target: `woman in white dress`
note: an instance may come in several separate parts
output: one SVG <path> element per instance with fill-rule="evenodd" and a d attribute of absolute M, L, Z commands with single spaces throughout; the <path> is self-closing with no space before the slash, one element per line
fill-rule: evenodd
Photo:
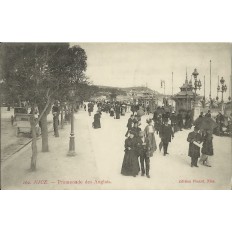
<path fill-rule="evenodd" d="M 152 123 L 153 123 L 152 119 L 148 119 L 147 121 L 148 125 L 146 126 L 144 130 L 145 134 L 145 137 L 148 139 L 149 143 L 149 149 L 148 147 L 149 156 L 152 157 L 154 152 L 155 150 L 156 152 L 157 147 L 155 137 L 155 129 Z"/>

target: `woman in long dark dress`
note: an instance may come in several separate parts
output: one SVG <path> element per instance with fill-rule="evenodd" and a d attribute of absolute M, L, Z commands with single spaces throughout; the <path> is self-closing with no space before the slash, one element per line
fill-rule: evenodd
<path fill-rule="evenodd" d="M 125 141 L 125 153 L 123 161 L 121 170 L 121 174 L 127 176 L 132 176 L 136 177 L 137 176 L 140 170 L 138 158 L 137 151 L 136 153 L 137 140 L 138 139 L 134 138 L 134 134 L 135 133 L 131 132 L 129 138 L 128 137 Z"/>
<path fill-rule="evenodd" d="M 100 120 L 101 116 L 99 111 L 98 110 L 94 116 L 94 118 L 93 127 L 96 129 L 101 128 L 101 125 Z"/>
<path fill-rule="evenodd" d="M 116 119 L 120 119 L 120 112 L 121 110 L 120 105 L 116 105 L 115 108 Z"/>
<path fill-rule="evenodd" d="M 202 154 L 200 159 L 200 163 L 208 167 L 211 167 L 210 156 L 211 158 L 214 154 L 213 147 L 213 139 L 212 132 L 209 130 L 207 130 L 203 135 L 202 137 L 203 143 L 201 151 Z"/>

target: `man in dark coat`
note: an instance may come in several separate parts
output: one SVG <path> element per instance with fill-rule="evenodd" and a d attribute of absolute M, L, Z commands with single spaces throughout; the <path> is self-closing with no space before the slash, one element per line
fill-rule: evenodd
<path fill-rule="evenodd" d="M 185 117 L 185 128 L 187 129 L 191 129 L 192 125 L 191 118 L 191 116 L 189 112 L 188 111 Z"/>
<path fill-rule="evenodd" d="M 222 131 L 222 128 L 224 124 L 225 119 L 220 110 L 219 113 L 216 117 L 216 122 L 219 126 L 219 132 L 221 135 Z"/>
<path fill-rule="evenodd" d="M 133 114 L 133 116 L 136 110 L 135 107 L 136 106 L 132 104 L 131 107 L 131 111 Z"/>
<path fill-rule="evenodd" d="M 175 112 L 172 112 L 171 117 L 170 115 L 171 124 L 174 134 L 177 130 L 176 126 L 177 120 L 177 118 Z"/>
<path fill-rule="evenodd" d="M 128 120 L 127 127 L 128 129 L 125 135 L 127 137 L 133 126 L 134 120 L 134 114 L 133 116 L 132 114 Z"/>
<path fill-rule="evenodd" d="M 196 166 L 194 167 L 198 167 L 197 163 L 200 156 L 200 144 L 202 141 L 202 137 L 200 133 L 198 132 L 199 130 L 199 128 L 195 126 L 194 129 L 194 131 L 189 133 L 188 136 L 187 140 L 189 143 L 189 147 L 188 156 L 192 157 L 191 158 L 191 167 Z"/>
<path fill-rule="evenodd" d="M 209 109 L 205 116 L 206 117 L 211 117 L 211 111 Z"/>
<path fill-rule="evenodd" d="M 141 176 L 144 176 L 146 172 L 146 174 L 147 178 L 150 178 L 150 173 L 149 175 L 150 167 L 150 158 L 148 150 L 149 148 L 149 141 L 146 137 L 145 139 L 144 132 L 142 131 L 139 132 L 139 137 L 137 139 L 137 149 L 138 155 L 140 158 Z M 144 168 L 144 164 L 145 162 L 145 166 Z"/>
<path fill-rule="evenodd" d="M 167 119 L 161 127 L 160 134 L 160 135 L 163 147 L 164 155 L 169 154 L 167 151 L 169 142 L 171 142 L 171 138 L 174 138 L 174 135 L 171 125 L 169 125 Z"/>
<path fill-rule="evenodd" d="M 200 112 L 199 118 L 205 117 L 204 116 L 203 112 Z"/>
<path fill-rule="evenodd" d="M 181 113 L 179 112 L 177 116 L 177 124 L 178 126 L 180 131 L 182 131 L 183 125 L 183 118 Z"/>
<path fill-rule="evenodd" d="M 153 121 L 156 122 L 158 117 L 158 113 L 156 109 L 153 114 Z"/>
<path fill-rule="evenodd" d="M 138 123 L 138 126 L 142 125 L 141 124 L 141 118 L 137 115 L 135 113 L 133 123 L 136 124 L 134 123 Z"/>

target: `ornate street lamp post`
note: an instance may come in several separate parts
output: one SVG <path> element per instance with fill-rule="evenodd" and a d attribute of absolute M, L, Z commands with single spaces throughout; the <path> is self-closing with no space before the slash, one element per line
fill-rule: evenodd
<path fill-rule="evenodd" d="M 222 98 L 221 102 L 223 103 L 224 102 L 223 97 L 224 92 L 228 91 L 227 90 L 227 87 L 225 83 L 225 81 L 223 77 L 222 76 L 220 81 L 221 85 L 221 88 L 218 84 L 217 91 L 222 93 Z"/>
<path fill-rule="evenodd" d="M 196 71 L 198 70 L 195 68 L 193 73 L 192 74 L 194 78 L 194 81 L 193 88 L 195 92 L 194 97 L 194 105 L 195 107 L 196 97 L 196 92 L 198 88 L 200 90 L 202 85 L 200 80 L 197 80 L 197 76 L 200 74 Z"/>
<path fill-rule="evenodd" d="M 205 108 L 205 100 L 206 102 L 205 97 L 205 75 L 204 78 L 204 91 L 203 104 L 203 108 Z M 211 103 L 211 99 L 210 102 Z M 210 105 L 211 105 L 212 104 L 210 104 Z"/>
<path fill-rule="evenodd" d="M 218 75 L 218 80 L 217 93 L 216 99 L 218 102 L 219 99 L 218 94 L 220 90 L 219 81 L 219 77 Z"/>
<path fill-rule="evenodd" d="M 70 134 L 69 149 L 68 156 L 74 156 L 76 155 L 75 148 L 75 142 L 74 125 L 74 99 L 75 93 L 74 89 L 71 89 L 69 93 L 71 101 L 72 101 L 71 106 L 71 130 Z"/>

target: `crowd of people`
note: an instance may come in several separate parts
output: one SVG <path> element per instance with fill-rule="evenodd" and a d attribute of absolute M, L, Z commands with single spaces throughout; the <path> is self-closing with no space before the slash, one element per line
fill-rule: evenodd
<path fill-rule="evenodd" d="M 168 153 L 168 146 L 174 137 L 174 133 L 178 131 L 182 131 L 183 128 L 187 129 L 191 129 L 194 123 L 190 112 L 186 113 L 185 118 L 180 111 L 177 115 L 174 111 L 171 114 L 169 111 L 165 111 L 163 107 L 158 107 L 155 111 L 152 119 L 147 120 L 147 125 L 142 132 L 140 126 L 141 117 L 136 114 L 133 113 L 128 120 L 127 127 L 125 146 L 125 152 L 121 170 L 121 174 L 128 176 L 137 176 L 141 169 L 141 175 L 150 178 L 149 169 L 150 171 L 150 158 L 157 149 L 155 134 L 159 135 L 161 139 L 159 146 L 160 152 L 163 147 L 163 154 L 165 157 Z M 199 163 L 207 167 L 212 167 L 212 161 L 211 157 L 214 155 L 213 142 L 213 129 L 203 129 L 195 126 L 193 131 L 188 134 L 187 141 L 189 144 L 188 154 L 191 159 L 190 167 L 199 167 L 198 164 Z M 216 118 L 216 124 L 220 127 L 224 118 L 220 111 Z M 210 109 L 205 115 L 202 112 L 198 117 L 211 117 Z"/>
<path fill-rule="evenodd" d="M 94 106 L 96 105 L 97 109 L 96 113 L 94 115 L 94 120 L 92 124 L 93 128 L 96 129 L 101 128 L 101 124 L 100 120 L 102 112 L 109 114 L 109 116 L 114 118 L 115 119 L 120 119 L 121 116 L 125 116 L 126 112 L 128 112 L 128 106 L 126 103 L 114 102 L 99 102 L 93 103 L 95 102 L 90 102 L 87 104 L 89 117 L 94 110 Z M 86 106 L 84 103 L 84 108 L 86 111 Z"/>
<path fill-rule="evenodd" d="M 155 136 L 156 132 L 160 136 L 161 140 L 159 147 L 160 151 L 163 147 L 163 153 L 165 157 L 168 153 L 168 145 L 174 137 L 174 133 L 172 127 L 168 123 L 168 117 L 166 117 L 166 112 L 164 112 L 165 116 L 161 114 L 161 119 L 159 127 L 155 126 L 157 123 L 158 122 L 151 118 L 146 119 L 147 124 L 143 132 L 140 127 L 141 123 L 141 118 L 145 113 L 140 105 L 137 112 L 133 112 L 128 120 L 127 127 L 127 131 L 125 135 L 127 137 L 125 141 L 125 152 L 124 156 L 121 170 L 121 174 L 128 176 L 132 176 L 136 177 L 140 171 L 142 176 L 146 175 L 150 179 L 150 157 L 153 157 L 154 152 L 157 150 L 157 145 Z M 156 118 L 160 118 L 159 113 Z M 157 111 L 153 114 L 156 115 Z M 140 160 L 140 165 L 138 164 Z"/>
<path fill-rule="evenodd" d="M 121 169 L 121 174 L 127 176 L 132 176 L 136 177 L 141 170 L 141 175 L 150 178 L 150 159 L 158 147 L 160 151 L 163 150 L 163 154 L 164 156 L 168 155 L 168 148 L 169 144 L 174 138 L 175 133 L 184 129 L 191 129 L 194 124 L 193 117 L 191 111 L 183 112 L 180 111 L 177 113 L 169 108 L 161 107 L 157 107 L 152 116 L 147 118 L 145 129 L 141 130 L 141 119 L 144 115 L 151 114 L 150 108 L 139 105 L 127 105 L 126 103 L 114 102 L 90 102 L 82 107 L 87 110 L 89 115 L 94 111 L 94 106 L 97 107 L 96 113 L 94 114 L 93 129 L 101 128 L 101 124 L 100 120 L 103 111 L 104 112 L 115 119 L 119 119 L 127 113 L 130 112 L 131 114 L 126 125 L 127 127 L 125 143 L 124 156 Z M 188 154 L 191 159 L 190 167 L 198 167 L 199 163 L 210 168 L 212 164 L 211 158 L 214 154 L 213 143 L 213 130 L 203 130 L 195 125 L 194 130 L 189 133 L 186 141 L 189 142 L 189 147 Z M 221 112 L 219 112 L 216 118 L 216 122 L 220 131 L 222 130 L 223 124 L 225 119 Z M 206 114 L 200 113 L 199 118 L 207 117 L 211 117 L 210 109 Z M 160 136 L 160 143 L 157 145 L 155 136 Z"/>

